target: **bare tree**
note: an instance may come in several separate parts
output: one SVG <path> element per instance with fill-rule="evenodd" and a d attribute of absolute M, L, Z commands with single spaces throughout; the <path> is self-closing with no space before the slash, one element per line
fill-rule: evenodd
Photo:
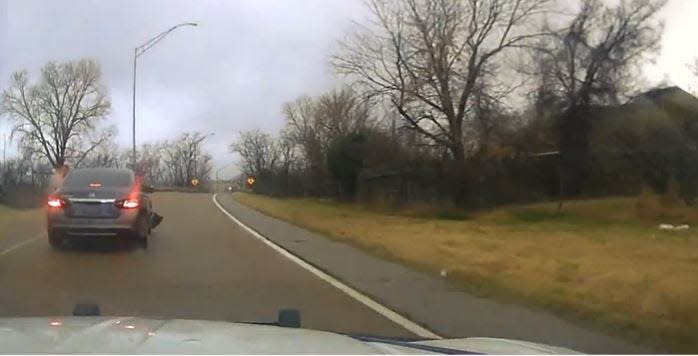
<path fill-rule="evenodd" d="M 152 184 L 160 184 L 167 183 L 165 179 L 164 155 L 164 148 L 162 144 L 154 143 L 156 144 L 143 144 L 137 152 L 137 166 L 141 169 L 146 181 Z"/>
<path fill-rule="evenodd" d="M 73 159 L 75 168 L 82 166 L 99 167 L 119 167 L 117 145 L 114 141 L 116 134 L 116 128 L 113 126 L 102 130 L 89 132 L 76 138 L 75 143 L 70 146 L 66 153 L 66 159 Z"/>
<path fill-rule="evenodd" d="M 583 0 L 579 11 L 564 30 L 555 33 L 543 48 L 537 50 L 543 53 L 538 58 L 542 78 L 538 95 L 539 107 L 557 107 L 556 124 L 558 136 L 558 146 L 561 152 L 563 165 L 570 178 L 574 178 L 569 189 L 577 191 L 589 168 L 589 135 L 591 128 L 592 107 L 596 105 L 617 104 L 620 97 L 629 92 L 637 73 L 633 71 L 644 56 L 657 50 L 662 31 L 662 23 L 655 18 L 667 0 L 645 0 L 621 1 L 615 6 L 609 6 L 600 0 Z"/>
<path fill-rule="evenodd" d="M 279 157 L 278 160 L 278 166 L 282 174 L 286 177 L 288 177 L 292 171 L 297 169 L 299 164 L 298 153 L 298 146 L 294 141 L 289 133 L 287 129 L 282 129 L 276 141 L 277 149 Z"/>
<path fill-rule="evenodd" d="M 368 100 L 363 100 L 350 88 L 345 86 L 338 90 L 333 90 L 322 95 L 317 100 L 315 114 L 315 121 L 321 133 L 324 143 L 327 144 L 333 140 L 346 135 L 363 131 L 370 125 L 370 105 Z"/>
<path fill-rule="evenodd" d="M 176 140 L 171 142 L 167 141 L 163 142 L 164 156 L 164 164 L 168 172 L 170 182 L 176 186 L 188 186 L 194 177 L 201 181 L 207 181 L 209 177 L 211 169 L 211 156 L 202 152 L 201 143 L 206 136 L 202 136 L 198 131 L 193 133 L 184 133 Z"/>
<path fill-rule="evenodd" d="M 516 116 L 505 102 L 507 96 L 508 96 L 519 86 L 514 86 L 503 88 L 498 88 L 490 84 L 490 81 L 485 80 L 477 84 L 473 89 L 469 119 L 465 124 L 465 136 L 464 143 L 466 152 L 472 155 L 486 155 L 497 148 L 503 145 L 520 122 Z"/>
<path fill-rule="evenodd" d="M 301 96 L 293 102 L 284 104 L 283 111 L 286 121 L 286 126 L 281 137 L 286 140 L 285 144 L 287 149 L 299 147 L 303 154 L 303 160 L 306 169 L 314 179 L 318 179 L 326 173 L 325 164 L 326 154 L 330 144 L 334 140 L 348 135 L 352 133 L 361 132 L 373 126 L 370 114 L 370 101 L 362 98 L 350 88 L 345 86 L 339 89 L 332 90 L 315 99 L 307 96 Z"/>
<path fill-rule="evenodd" d="M 186 185 L 186 173 L 185 154 L 181 146 L 176 142 L 165 141 L 163 144 L 165 165 L 167 168 L 167 181 L 174 186 Z"/>
<path fill-rule="evenodd" d="M 341 51 L 332 58 L 338 72 L 355 77 L 371 93 L 388 99 L 410 128 L 427 137 L 437 145 L 447 148 L 455 160 L 461 163 L 464 159 L 464 121 L 471 110 L 473 96 L 488 64 L 507 49 L 521 46 L 541 34 L 531 29 L 534 18 L 545 11 L 550 0 L 404 0 L 400 1 L 370 0 L 369 4 L 375 19 L 374 26 L 363 33 L 355 34 L 350 40 L 340 43 Z"/>
<path fill-rule="evenodd" d="M 1 172 L 0 179 L 3 188 L 14 187 L 25 183 L 25 179 L 31 174 L 31 162 L 24 159 L 24 157 L 18 157 L 18 158 L 7 160 L 4 164 Z"/>
<path fill-rule="evenodd" d="M 324 149 L 327 144 L 323 139 L 322 134 L 322 129 L 317 122 L 317 105 L 315 100 L 308 96 L 301 96 L 293 102 L 284 104 L 283 109 L 284 116 L 286 117 L 286 135 L 289 139 L 300 147 L 303 153 L 303 159 L 307 169 L 315 174 L 321 174 L 324 166 Z"/>
<path fill-rule="evenodd" d="M 274 138 L 270 135 L 259 130 L 254 130 L 240 133 L 238 139 L 230 145 L 230 150 L 240 155 L 242 162 L 242 171 L 246 174 L 255 175 L 259 175 L 263 173 L 272 171 L 276 165 L 280 155 L 280 152 Z"/>
<path fill-rule="evenodd" d="M 202 153 L 197 155 L 195 159 L 194 171 L 194 175 L 199 181 L 203 182 L 207 182 L 210 180 L 210 176 L 213 168 L 212 163 L 212 156 L 207 153 Z"/>
<path fill-rule="evenodd" d="M 81 151 L 79 138 L 95 129 L 96 124 L 107 114 L 110 108 L 110 103 L 100 82 L 101 76 L 98 64 L 92 60 L 81 60 L 63 63 L 49 62 L 41 70 L 41 78 L 37 83 L 30 83 L 28 71 L 20 71 L 13 74 L 9 88 L 3 91 L 2 111 L 14 118 L 16 123 L 13 132 L 19 134 L 24 146 L 33 145 L 55 168 L 64 165 L 72 153 Z M 98 145 L 101 143 L 98 139 L 93 145 Z M 91 150 L 90 146 L 81 150 Z"/>

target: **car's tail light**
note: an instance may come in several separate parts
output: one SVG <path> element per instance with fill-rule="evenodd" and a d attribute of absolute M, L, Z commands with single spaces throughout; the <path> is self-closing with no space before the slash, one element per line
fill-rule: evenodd
<path fill-rule="evenodd" d="M 60 197 L 56 196 L 50 196 L 47 201 L 47 205 L 52 208 L 62 208 L 66 206 L 66 204 L 65 200 Z"/>
<path fill-rule="evenodd" d="M 137 199 L 127 198 L 129 199 L 124 199 L 116 201 L 115 204 L 118 208 L 125 209 L 130 209 L 137 208 L 139 207 L 139 203 L 138 199 Z"/>

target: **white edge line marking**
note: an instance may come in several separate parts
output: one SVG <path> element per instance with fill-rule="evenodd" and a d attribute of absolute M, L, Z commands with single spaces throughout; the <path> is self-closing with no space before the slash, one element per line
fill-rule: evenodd
<path fill-rule="evenodd" d="M 3 256 L 8 254 L 22 247 L 43 238 L 40 236 L 37 237 L 23 241 L 12 246 L 0 252 L 0 256 Z"/>
<path fill-rule="evenodd" d="M 312 265 L 303 260 L 246 225 L 236 218 L 226 210 L 216 200 L 217 192 L 212 198 L 215 205 L 232 220 L 253 236 L 269 246 L 277 252 L 341 291 L 383 316 L 418 336 L 423 338 L 438 339 L 443 338 L 413 322 L 394 311 L 382 305 L 365 295 Z"/>

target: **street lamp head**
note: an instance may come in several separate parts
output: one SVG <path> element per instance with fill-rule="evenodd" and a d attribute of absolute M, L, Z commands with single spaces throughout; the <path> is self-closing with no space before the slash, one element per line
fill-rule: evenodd
<path fill-rule="evenodd" d="M 144 53 L 169 34 L 178 28 L 188 26 L 197 27 L 198 25 L 197 23 L 188 22 L 182 23 L 176 25 L 161 33 L 149 40 L 145 43 L 135 49 L 135 57 L 138 57 Z"/>

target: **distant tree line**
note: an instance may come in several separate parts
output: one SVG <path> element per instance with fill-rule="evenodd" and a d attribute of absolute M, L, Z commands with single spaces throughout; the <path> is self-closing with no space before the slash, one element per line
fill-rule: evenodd
<path fill-rule="evenodd" d="M 258 178 L 253 190 L 264 194 L 324 196 L 345 199 L 383 200 L 394 203 L 422 200 L 477 207 L 521 201 L 620 194 L 636 194 L 645 186 L 661 193 L 676 186 L 685 203 L 693 203 L 698 175 L 695 171 L 698 118 L 697 99 L 677 88 L 647 91 L 640 83 L 642 65 L 657 52 L 664 24 L 656 17 L 666 0 L 623 1 L 611 4 L 600 0 L 581 0 L 574 11 L 560 9 L 565 4 L 550 0 L 407 0 L 393 1 L 373 0 L 367 2 L 373 20 L 340 42 L 331 64 L 348 85 L 314 97 L 302 96 L 282 107 L 286 125 L 276 135 L 254 130 L 240 133 L 229 148 L 240 157 L 243 173 Z"/>
<path fill-rule="evenodd" d="M 209 182 L 212 169 L 212 155 L 203 151 L 201 144 L 205 137 L 197 132 L 185 132 L 175 139 L 143 144 L 137 149 L 136 156 L 135 169 L 133 163 L 132 152 L 129 148 L 121 151 L 117 150 L 114 144 L 102 145 L 77 167 L 120 167 L 133 168 L 137 172 L 144 176 L 146 181 L 154 185 L 161 186 L 184 187 L 191 186 L 191 182 L 195 178 L 205 185 Z"/>

